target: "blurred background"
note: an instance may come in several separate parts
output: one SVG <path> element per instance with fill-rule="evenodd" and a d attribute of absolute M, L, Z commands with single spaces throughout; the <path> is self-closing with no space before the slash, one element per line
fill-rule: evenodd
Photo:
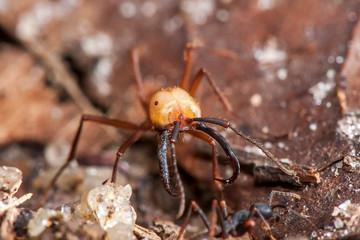
<path fill-rule="evenodd" d="M 146 117 L 138 99 L 129 54 L 130 49 L 137 48 L 140 54 L 140 67 L 147 96 L 159 89 L 179 85 L 183 73 L 185 45 L 191 41 L 210 49 L 196 51 L 191 77 L 201 68 L 206 69 L 234 108 L 234 112 L 228 112 L 205 82 L 201 84 L 195 96 L 202 109 L 203 116 L 227 119 L 240 129 L 258 139 L 278 157 L 287 162 L 322 170 L 320 184 L 305 184 L 299 187 L 274 181 L 267 183 L 259 182 L 254 175 L 254 167 L 265 163 L 250 162 L 246 154 L 259 155 L 259 151 L 228 131 L 221 131 L 240 156 L 243 171 L 236 183 L 226 188 L 224 194 L 230 208 L 235 211 L 246 209 L 254 202 L 268 203 L 271 190 L 291 191 L 303 197 L 297 202 L 281 199 L 293 209 L 309 219 L 312 224 L 288 213 L 281 217 L 279 222 L 271 222 L 273 236 L 279 239 L 321 237 L 330 239 L 359 236 L 359 192 L 360 80 L 360 26 L 358 22 L 360 7 L 359 1 L 325 0 L 321 1 L 261 0 L 254 1 L 238 0 L 138 0 L 32 0 L 22 1 L 0 0 L 0 164 L 17 167 L 23 171 L 24 181 L 19 194 L 33 192 L 35 197 L 24 206 L 30 208 L 41 195 L 41 190 L 54 172 L 65 160 L 82 113 L 107 116 L 140 124 Z M 134 195 L 131 200 L 138 216 L 137 224 L 150 228 L 155 217 L 174 221 L 179 201 L 167 195 L 160 183 L 156 155 L 157 139 L 155 133 L 148 133 L 126 152 L 120 167 L 120 183 L 132 185 Z M 73 176 L 49 199 L 47 207 L 51 208 L 78 200 L 84 189 L 99 185 L 109 177 L 117 148 L 131 132 L 86 122 L 76 156 L 79 166 L 75 166 L 68 176 Z M 177 146 L 179 171 L 186 187 L 187 201 L 196 199 L 206 212 L 210 211 L 211 199 L 217 196 L 212 184 L 212 167 L 210 157 L 210 147 L 185 135 Z M 333 210 L 348 199 L 358 211 L 334 216 Z M 261 239 L 267 236 L 260 223 L 255 235 Z M 222 56 L 212 50 L 226 50 L 232 56 Z M 195 233 L 204 227 L 198 218 L 198 228 Z M 94 175 L 88 172 L 92 169 L 99 171 Z"/>

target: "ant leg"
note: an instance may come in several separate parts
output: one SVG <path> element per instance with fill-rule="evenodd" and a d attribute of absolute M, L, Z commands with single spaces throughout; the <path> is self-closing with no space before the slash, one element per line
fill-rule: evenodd
<path fill-rule="evenodd" d="M 230 219 L 229 220 L 230 222 L 227 221 L 228 215 L 227 216 L 226 204 L 225 200 L 221 200 L 219 204 L 219 202 L 220 201 L 216 200 L 216 206 L 217 214 L 219 218 L 220 225 L 222 230 L 222 237 L 223 239 L 227 239 L 231 233 L 230 232 L 231 229 L 229 227 L 233 228 L 232 227 L 232 223 Z"/>
<path fill-rule="evenodd" d="M 179 232 L 179 236 L 178 234 L 177 240 L 181 239 L 181 238 L 184 233 L 186 228 L 189 223 L 190 218 L 193 211 L 197 211 L 207 228 L 208 229 L 210 230 L 211 226 L 209 220 L 206 215 L 200 207 L 195 201 L 191 201 L 191 202 L 186 215 L 184 219 L 184 221 Z"/>
<path fill-rule="evenodd" d="M 142 106 L 145 112 L 149 111 L 148 110 L 148 104 L 144 91 L 143 86 L 143 82 L 140 70 L 139 57 L 138 49 L 134 48 L 132 48 L 130 54 L 131 58 L 131 62 L 133 73 L 135 78 L 136 86 L 137 84 L 138 95 L 140 99 Z"/>
<path fill-rule="evenodd" d="M 268 235 L 272 240 L 275 239 L 272 235 L 271 232 L 271 228 L 268 222 L 260 211 L 256 206 L 252 205 L 250 208 L 250 214 L 247 221 L 246 221 L 244 225 L 249 225 L 248 230 L 248 232 L 252 232 L 251 231 L 253 227 L 247 222 L 253 222 L 253 217 L 255 216 L 255 212 L 257 215 L 261 220 L 265 226 L 266 230 Z"/>
<path fill-rule="evenodd" d="M 176 155 L 175 146 L 177 138 L 178 138 L 180 123 L 177 121 L 174 122 L 174 127 L 172 131 L 170 139 L 171 153 L 172 163 L 173 169 L 173 173 L 175 177 L 175 180 L 179 189 L 180 197 L 180 204 L 178 212 L 176 216 L 177 219 L 181 217 L 184 212 L 185 208 L 185 193 L 184 189 L 183 184 L 180 177 L 177 166 Z"/>
<path fill-rule="evenodd" d="M 62 173 L 74 158 L 78 143 L 81 134 L 83 123 L 83 122 L 88 121 L 98 123 L 115 127 L 119 128 L 130 129 L 136 129 L 140 128 L 136 125 L 128 122 L 116 120 L 117 119 L 111 119 L 104 117 L 83 114 L 81 117 L 78 129 L 72 143 L 70 152 L 66 161 L 56 173 L 45 190 L 43 196 L 40 201 L 39 206 L 43 206 L 48 197 L 50 193 L 50 190 L 54 187 L 56 182 Z"/>
<path fill-rule="evenodd" d="M 116 178 L 118 166 L 118 164 L 123 155 L 127 149 L 128 148 L 135 142 L 137 141 L 144 132 L 147 129 L 141 128 L 140 128 L 123 143 L 119 148 L 116 154 L 116 159 L 114 164 L 112 173 L 111 182 L 114 183 L 116 182 Z"/>
<path fill-rule="evenodd" d="M 205 122 L 221 126 L 225 128 L 230 128 L 233 132 L 241 137 L 247 141 L 253 144 L 257 147 L 272 161 L 285 173 L 291 176 L 294 176 L 298 182 L 298 180 L 295 172 L 285 167 L 271 152 L 258 142 L 254 139 L 249 136 L 246 135 L 232 126 L 232 124 L 228 121 L 215 118 L 194 118 L 189 120 L 191 122 Z"/>
<path fill-rule="evenodd" d="M 205 141 L 211 146 L 212 150 L 213 171 L 213 178 L 215 179 L 219 179 L 220 177 L 218 171 L 218 163 L 216 153 L 216 148 L 215 141 L 204 133 L 190 130 L 188 132 L 195 137 Z M 216 186 L 219 193 L 220 199 L 223 199 L 223 187 L 221 183 L 217 181 L 214 181 Z"/>
<path fill-rule="evenodd" d="M 186 49 L 184 53 L 185 65 L 183 73 L 182 82 L 181 80 L 180 87 L 183 89 L 187 89 L 190 76 L 191 67 L 192 67 L 194 59 L 193 54 L 193 48 L 192 43 L 187 43 L 186 45 Z"/>
<path fill-rule="evenodd" d="M 205 78 L 208 82 L 208 83 L 211 87 L 220 100 L 223 104 L 227 111 L 232 112 L 233 112 L 233 109 L 230 103 L 227 99 L 222 93 L 218 86 L 216 84 L 212 79 L 207 71 L 203 68 L 201 68 L 197 73 L 194 78 L 192 83 L 188 91 L 191 96 L 193 96 L 196 90 L 199 85 L 200 81 L 205 77 Z"/>
<path fill-rule="evenodd" d="M 222 212 L 225 218 L 228 216 L 226 204 L 226 201 L 225 200 L 221 200 L 219 205 L 221 210 L 222 210 Z"/>
<path fill-rule="evenodd" d="M 195 42 L 190 42 L 186 44 L 186 48 L 184 54 L 184 58 L 186 62 L 185 65 L 182 80 L 180 86 L 183 89 L 187 89 L 189 81 L 190 71 L 194 61 L 193 50 L 195 50 L 209 52 L 220 57 L 238 61 L 242 62 L 243 60 L 235 53 L 231 51 L 224 49 L 215 49 L 207 47 Z"/>
<path fill-rule="evenodd" d="M 225 152 L 227 157 L 231 161 L 233 169 L 233 175 L 228 179 L 215 179 L 226 184 L 228 184 L 233 183 L 237 178 L 240 172 L 240 165 L 239 161 L 231 148 L 229 144 L 224 137 L 213 129 L 207 126 L 203 123 L 199 123 L 195 122 L 197 118 L 192 119 L 192 121 L 194 121 L 193 125 L 196 129 L 206 133 L 207 134 L 218 142 Z"/>
<path fill-rule="evenodd" d="M 218 201 L 215 199 L 213 199 L 211 209 L 211 217 L 210 221 L 209 236 L 211 239 L 215 237 L 216 233 L 216 225 L 218 217 L 217 213 Z"/>

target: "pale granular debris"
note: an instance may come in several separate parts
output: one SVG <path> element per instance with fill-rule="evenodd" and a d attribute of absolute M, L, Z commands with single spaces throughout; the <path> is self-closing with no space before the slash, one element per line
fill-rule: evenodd
<path fill-rule="evenodd" d="M 354 172 L 360 172 L 360 157 L 353 156 L 349 155 L 345 156 L 343 161 L 342 162 L 346 165 L 350 166 L 352 168 L 347 171 Z"/>
<path fill-rule="evenodd" d="M 136 6 L 133 2 L 129 1 L 124 1 L 126 2 L 122 2 L 119 6 L 119 11 L 121 15 L 125 18 L 131 18 L 135 16 L 137 12 L 137 10 Z"/>
<path fill-rule="evenodd" d="M 141 13 L 146 17 L 153 17 L 157 12 L 157 8 L 158 8 L 156 4 L 154 2 L 150 1 L 146 1 L 142 4 L 141 9 Z"/>
<path fill-rule="evenodd" d="M 107 184 L 94 188 L 82 196 L 80 204 L 77 205 L 75 214 L 80 218 L 86 220 L 84 221 L 97 222 L 107 233 L 108 239 L 134 239 L 133 231 L 135 224 L 136 214 L 129 201 L 132 191 L 130 185 L 123 186 L 112 183 L 107 183 Z"/>
<path fill-rule="evenodd" d="M 84 172 L 79 167 L 77 161 L 72 161 L 69 165 L 64 171 L 61 175 L 56 183 L 56 186 L 60 188 L 59 189 L 67 191 L 71 190 L 71 189 L 84 179 Z M 39 176 L 36 177 L 33 182 L 33 186 L 37 189 L 45 189 L 48 185 L 49 183 L 60 167 L 52 167 L 44 171 L 40 172 Z"/>
<path fill-rule="evenodd" d="M 15 194 L 18 190 L 22 182 L 22 172 L 18 169 L 14 167 L 2 166 L 0 168 L 0 190 L 7 193 L 11 195 Z"/>
<path fill-rule="evenodd" d="M 91 83 L 95 85 L 95 88 L 100 95 L 106 96 L 110 94 L 111 92 L 111 86 L 110 82 L 111 80 L 111 76 L 113 72 L 113 60 L 109 57 L 101 57 L 97 62 L 94 67 L 94 73 L 90 79 Z"/>
<path fill-rule="evenodd" d="M 50 167 L 61 167 L 65 162 L 67 157 L 70 152 L 70 144 L 62 138 L 58 138 L 47 145 L 44 152 L 45 154 L 45 158 Z"/>
<path fill-rule="evenodd" d="M 250 102 L 253 107 L 260 107 L 262 103 L 262 96 L 258 93 L 256 93 L 252 95 L 250 99 Z"/>
<path fill-rule="evenodd" d="M 33 218 L 29 221 L 28 226 L 28 235 L 31 237 L 36 237 L 40 235 L 45 229 L 51 225 L 53 221 L 58 220 L 56 221 L 61 221 L 69 218 L 70 217 L 63 213 L 62 212 L 50 209 L 46 209 L 40 208 L 35 214 Z"/>
<path fill-rule="evenodd" d="M 275 8 L 277 6 L 282 2 L 278 0 L 258 0 L 257 3 L 257 8 L 259 8 L 261 10 L 267 10 Z"/>
<path fill-rule="evenodd" d="M 224 9 L 220 9 L 216 11 L 216 17 L 219 21 L 224 23 L 228 22 L 230 18 L 230 14 L 228 10 Z"/>
<path fill-rule="evenodd" d="M 358 204 L 352 204 L 350 200 L 346 200 L 345 202 L 336 207 L 335 206 L 331 216 L 335 217 L 334 222 L 334 227 L 337 228 L 341 228 L 341 226 L 345 226 L 346 228 L 344 231 L 346 230 L 346 234 L 349 234 L 349 232 L 355 232 L 358 227 L 360 223 L 360 205 Z"/>
<path fill-rule="evenodd" d="M 164 32 L 168 34 L 172 34 L 174 33 L 181 28 L 183 24 L 183 20 L 182 19 L 179 15 L 176 15 L 168 20 L 166 20 L 163 24 L 163 28 Z"/>
<path fill-rule="evenodd" d="M 358 113 L 352 112 L 354 113 L 349 113 L 339 120 L 338 123 L 337 132 L 342 136 L 350 140 L 359 141 L 360 139 L 360 113 Z"/>
<path fill-rule="evenodd" d="M 0 217 L 7 211 L 18 206 L 32 197 L 32 193 L 25 194 L 19 198 L 15 197 L 14 195 L 18 190 L 22 182 L 22 172 L 18 169 L 14 167 L 2 166 L 0 168 Z"/>
<path fill-rule="evenodd" d="M 107 34 L 103 32 L 97 32 L 97 33 L 91 36 L 83 37 L 85 38 L 81 39 L 80 45 L 83 51 L 90 56 L 100 57 L 101 56 L 108 56 L 112 54 L 113 52 L 114 44 L 111 37 Z"/>
<path fill-rule="evenodd" d="M 32 9 L 20 15 L 15 31 L 17 36 L 24 40 L 28 40 L 35 39 L 37 36 L 50 21 L 62 19 L 77 7 L 81 2 L 76 0 L 62 0 L 60 1 L 40 2 L 34 5 Z"/>
<path fill-rule="evenodd" d="M 259 61 L 260 64 L 272 64 L 286 60 L 287 56 L 286 52 L 280 48 L 279 43 L 277 38 L 273 37 L 270 38 L 266 40 L 264 47 L 256 47 L 255 45 L 254 51 L 253 49 L 255 59 Z"/>
<path fill-rule="evenodd" d="M 195 23 L 199 25 L 202 25 L 206 23 L 209 16 L 212 15 L 215 9 L 215 2 L 212 0 L 183 0 L 185 1 L 181 1 L 181 5 L 180 6 L 181 10 L 188 14 L 194 22 Z"/>
<path fill-rule="evenodd" d="M 327 80 L 329 81 L 320 82 L 309 88 L 308 92 L 312 95 L 316 105 L 318 105 L 318 106 L 322 104 L 323 99 L 325 99 L 330 91 L 335 87 L 335 81 L 332 79 Z"/>

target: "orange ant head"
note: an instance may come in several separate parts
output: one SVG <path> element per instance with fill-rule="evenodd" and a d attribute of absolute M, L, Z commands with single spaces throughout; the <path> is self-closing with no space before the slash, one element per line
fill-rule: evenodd
<path fill-rule="evenodd" d="M 158 127 L 163 127 L 176 121 L 181 121 L 182 118 L 186 119 L 189 118 L 201 117 L 201 111 L 199 105 L 195 100 L 188 92 L 183 89 L 178 87 L 173 88 L 165 89 L 159 91 L 154 94 L 150 101 L 149 112 L 151 121 Z"/>

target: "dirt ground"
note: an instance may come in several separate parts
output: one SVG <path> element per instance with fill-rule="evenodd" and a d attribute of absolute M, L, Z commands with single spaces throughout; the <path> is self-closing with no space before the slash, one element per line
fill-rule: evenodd
<path fill-rule="evenodd" d="M 360 25 L 359 21 L 360 5 L 358 1 L 323 0 L 319 1 L 263 0 L 252 1 L 238 0 L 185 0 L 181 1 L 139 0 L 120 1 L 108 0 L 40 0 L 22 1 L 0 0 L 0 165 L 17 167 L 23 174 L 23 182 L 15 196 L 19 198 L 33 192 L 33 197 L 18 206 L 1 211 L 1 238 L 29 239 L 28 222 L 40 213 L 36 207 L 46 186 L 57 169 L 66 159 L 82 113 L 111 117 L 139 124 L 147 118 L 138 97 L 130 60 L 130 49 L 137 48 L 140 54 L 140 67 L 144 82 L 144 90 L 148 96 L 158 89 L 179 85 L 183 74 L 185 45 L 190 42 L 207 47 L 196 50 L 192 78 L 200 68 L 205 68 L 235 110 L 227 111 L 209 86 L 203 81 L 195 95 L 204 116 L 229 120 L 236 127 L 259 141 L 283 162 L 300 173 L 305 169 L 312 172 L 298 185 L 288 178 L 253 146 L 230 131 L 216 128 L 230 143 L 241 163 L 241 172 L 238 181 L 225 187 L 224 196 L 231 213 L 247 209 L 255 202 L 269 203 L 270 192 L 274 190 L 298 194 L 301 199 L 280 195 L 274 197 L 273 203 L 285 205 L 289 211 L 279 210 L 280 218 L 269 220 L 272 236 L 277 239 L 360 239 L 360 80 Z M 173 239 L 184 219 L 174 219 L 180 202 L 166 193 L 160 180 L 156 151 L 158 139 L 153 131 L 145 134 L 126 153 L 120 163 L 117 183 L 132 186 L 130 202 L 136 212 L 137 238 L 158 239 Z M 102 185 L 110 176 L 117 149 L 131 135 L 132 130 L 120 130 L 91 123 L 85 123 L 76 155 L 77 162 L 69 168 L 45 204 L 44 209 L 74 208 L 83 193 Z M 212 177 L 211 148 L 204 142 L 183 134 L 176 147 L 179 170 L 185 187 L 187 204 L 195 199 L 206 213 L 210 213 L 212 199 L 218 197 Z M 54 216 L 47 212 L 46 228 L 32 238 L 45 239 L 111 239 L 110 234 L 95 224 L 70 219 L 58 212 Z M 195 213 L 186 232 L 186 238 L 197 239 L 206 236 L 205 226 Z M 222 177 L 231 175 L 230 165 L 219 147 Z M 259 220 L 253 234 L 256 239 L 270 238 Z M 3 202 L 15 199 L 7 193 L 1 197 Z M 14 211 L 14 219 L 10 220 L 10 209 Z"/>

